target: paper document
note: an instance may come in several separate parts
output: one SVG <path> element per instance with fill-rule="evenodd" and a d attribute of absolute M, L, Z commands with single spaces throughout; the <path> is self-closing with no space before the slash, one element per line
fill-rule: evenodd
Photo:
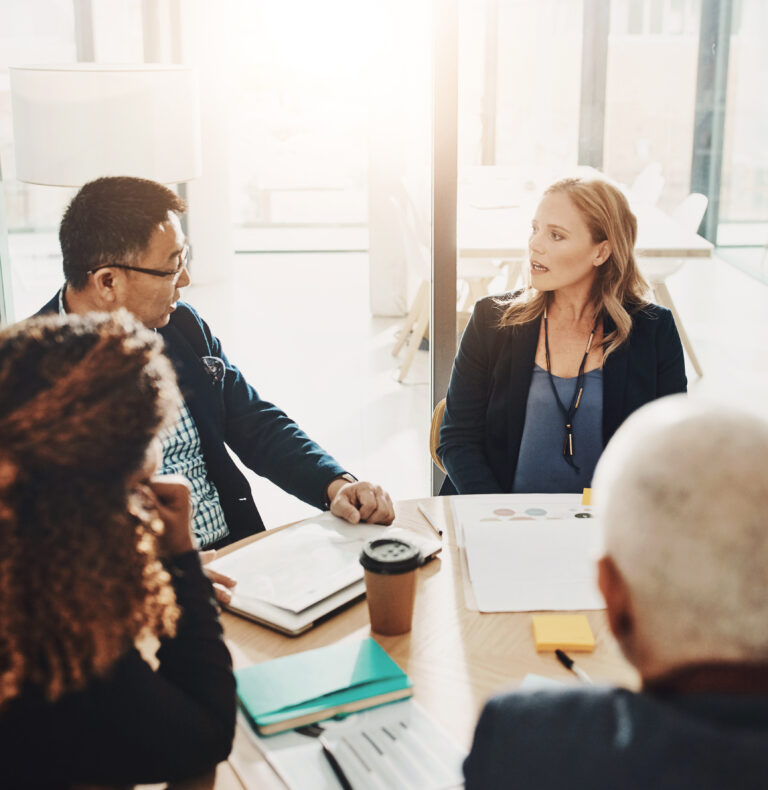
<path fill-rule="evenodd" d="M 415 701 L 407 700 L 351 715 L 345 719 L 325 722 L 323 735 L 354 790 L 440 790 L 463 786 L 462 763 L 466 755 Z M 293 731 L 266 737 L 257 736 L 239 713 L 238 728 L 247 728 L 249 739 L 254 742 L 284 782 L 293 790 L 339 789 L 339 783 L 323 754 L 317 739 Z M 247 772 L 247 765 L 239 766 L 234 752 L 231 758 L 238 773 Z"/>
<path fill-rule="evenodd" d="M 580 494 L 557 494 L 553 495 L 531 494 L 495 494 L 491 495 L 475 495 L 450 498 L 457 545 L 461 548 L 464 544 L 464 532 L 476 524 L 498 524 L 507 523 L 511 525 L 520 522 L 535 522 L 568 519 L 591 519 L 593 515 L 593 508 L 582 504 Z"/>
<path fill-rule="evenodd" d="M 527 673 L 517 690 L 522 691 L 557 690 L 562 690 L 565 684 L 561 682 L 548 677 L 543 676 L 533 673 Z"/>
<path fill-rule="evenodd" d="M 602 543 L 601 529 L 595 520 L 559 519 L 509 523 L 478 523 L 465 530 L 465 547 L 468 571 L 479 610 L 483 612 L 603 609 L 604 603 L 597 587 L 596 563 Z"/>

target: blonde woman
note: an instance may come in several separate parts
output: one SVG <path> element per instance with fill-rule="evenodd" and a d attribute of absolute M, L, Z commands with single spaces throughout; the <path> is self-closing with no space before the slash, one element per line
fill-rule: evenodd
<path fill-rule="evenodd" d="M 173 371 L 163 352 L 162 341 L 123 311 L 111 314 L 32 319 L 0 333 L 0 721 L 0 784 L 4 787 L 68 787 L 75 784 L 121 785 L 178 780 L 208 772 L 229 753 L 234 732 L 235 690 L 229 653 L 221 638 L 211 585 L 203 574 L 191 535 L 189 487 L 182 478 L 154 477 L 159 455 L 158 430 L 174 421 L 180 400 Z M 154 668 L 136 648 L 159 640 Z"/>
<path fill-rule="evenodd" d="M 581 492 L 590 482 L 601 451 L 626 417 L 643 404 L 665 395 L 687 391 L 682 346 L 670 311 L 646 301 L 647 285 L 638 271 L 634 257 L 637 223 L 622 192 L 604 180 L 565 179 L 548 187 L 535 213 L 529 242 L 530 286 L 519 292 L 480 300 L 466 329 L 454 363 L 437 453 L 448 472 L 441 494 Z"/>

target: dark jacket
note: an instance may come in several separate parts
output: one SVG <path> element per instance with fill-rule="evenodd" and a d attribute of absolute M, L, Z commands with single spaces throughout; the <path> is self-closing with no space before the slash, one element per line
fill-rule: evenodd
<path fill-rule="evenodd" d="M 273 404 L 263 400 L 238 369 L 228 361 L 221 344 L 204 321 L 189 304 L 178 302 L 168 324 L 157 331 L 165 340 L 166 352 L 176 371 L 179 387 L 198 430 L 209 477 L 216 487 L 230 534 L 211 547 L 222 546 L 264 529 L 264 525 L 256 507 L 247 480 L 228 453 L 226 446 L 230 447 L 247 467 L 270 480 L 285 491 L 318 508 L 324 508 L 327 488 L 332 480 L 345 472 L 344 468 L 306 435 L 291 418 Z M 202 360 L 207 357 L 222 359 L 223 375 L 219 377 L 215 365 L 207 366 Z M 58 313 L 58 294 L 39 313 Z"/>
<path fill-rule="evenodd" d="M 467 790 L 525 789 L 548 790 L 718 790 L 761 790 L 768 786 L 768 698 L 764 695 L 710 694 L 656 695 L 609 688 L 576 688 L 559 691 L 519 692 L 491 699 L 480 717 L 471 751 L 464 765 Z"/>
<path fill-rule="evenodd" d="M 50 704 L 38 687 L 29 687 L 0 711 L 0 785 L 4 788 L 59 788 L 75 783 L 106 785 L 129 785 L 181 780 L 207 773 L 229 754 L 234 734 L 236 706 L 235 685 L 229 653 L 223 641 L 210 583 L 202 573 L 197 552 L 188 552 L 167 563 L 182 614 L 175 637 L 161 640 L 156 672 L 133 647 L 111 667 L 103 678 L 92 678 L 82 691 L 69 693 Z"/>
<path fill-rule="evenodd" d="M 540 328 L 540 319 L 521 326 L 498 328 L 498 321 L 505 308 L 507 297 L 490 296 L 478 301 L 462 338 L 452 371 L 437 452 L 448 473 L 440 494 L 508 493 L 512 491 L 525 420 L 526 410 Z M 663 307 L 649 305 L 634 314 L 632 329 L 628 340 L 608 357 L 603 368 L 603 447 L 607 443 L 624 420 L 642 405 L 662 396 L 687 391 L 682 345 L 671 312 Z M 616 328 L 607 317 L 603 323 L 605 335 Z"/>

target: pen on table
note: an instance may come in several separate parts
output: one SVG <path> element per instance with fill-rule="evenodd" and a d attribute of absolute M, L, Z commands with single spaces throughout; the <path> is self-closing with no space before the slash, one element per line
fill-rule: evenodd
<path fill-rule="evenodd" d="M 555 649 L 555 654 L 559 662 L 567 669 L 573 672 L 581 681 L 589 684 L 593 684 L 593 682 L 587 673 L 577 665 L 575 663 L 565 652 L 559 649 Z"/>
<path fill-rule="evenodd" d="M 430 527 L 438 536 L 442 537 L 443 532 L 430 517 L 422 507 L 421 505 L 417 505 L 418 510 L 427 522 Z"/>
<path fill-rule="evenodd" d="M 355 790 L 349 781 L 327 742 L 323 736 L 319 734 L 318 738 L 324 755 L 340 784 L 343 790 Z"/>

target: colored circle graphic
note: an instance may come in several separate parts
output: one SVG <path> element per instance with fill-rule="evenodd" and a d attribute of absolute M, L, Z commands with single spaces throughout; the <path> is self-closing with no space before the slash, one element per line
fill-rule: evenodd
<path fill-rule="evenodd" d="M 510 516 L 515 515 L 515 510 L 508 508 L 498 508 L 493 511 L 494 514 L 500 516 Z"/>
<path fill-rule="evenodd" d="M 525 513 L 531 516 L 543 516 L 547 514 L 547 510 L 540 508 L 529 508 L 525 510 Z"/>

